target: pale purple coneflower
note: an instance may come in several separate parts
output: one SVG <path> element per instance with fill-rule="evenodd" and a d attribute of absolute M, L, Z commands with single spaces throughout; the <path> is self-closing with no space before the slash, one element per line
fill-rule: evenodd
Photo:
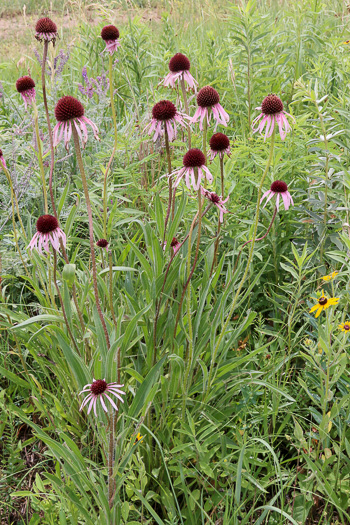
<path fill-rule="evenodd" d="M 101 36 L 104 41 L 105 41 L 106 45 L 105 51 L 110 52 L 108 53 L 113 54 L 118 48 L 121 45 L 118 39 L 119 39 L 119 30 L 113 25 L 106 25 L 108 26 L 103 27 L 101 32 Z"/>
<path fill-rule="evenodd" d="M 271 137 L 276 125 L 278 125 L 280 135 L 282 140 L 284 140 L 288 132 L 292 129 L 288 121 L 287 116 L 291 118 L 294 123 L 295 119 L 288 113 L 283 110 L 284 106 L 280 98 L 273 94 L 271 94 L 264 98 L 261 107 L 255 108 L 262 111 L 252 122 L 252 129 L 254 133 L 258 131 L 261 135 L 266 125 L 264 140 L 268 137 Z"/>
<path fill-rule="evenodd" d="M 0 161 L 5 169 L 7 169 L 7 165 L 6 164 L 5 158 L 4 158 L 2 150 L 0 148 Z"/>
<path fill-rule="evenodd" d="M 27 109 L 27 104 L 31 105 L 35 100 L 36 95 L 35 88 L 35 82 L 31 77 L 27 76 L 23 76 L 16 81 L 16 88 L 22 97 L 25 105 L 25 109 Z"/>
<path fill-rule="evenodd" d="M 59 251 L 60 245 L 60 240 L 62 240 L 63 246 L 66 246 L 66 236 L 62 229 L 59 226 L 58 220 L 54 216 L 50 215 L 41 215 L 37 221 L 36 226 L 37 231 L 34 235 L 28 246 L 32 250 L 35 248 L 41 255 L 43 248 L 46 252 L 50 252 L 50 243 L 55 251 Z"/>
<path fill-rule="evenodd" d="M 209 86 L 204 86 L 206 87 L 201 88 L 197 95 L 197 101 L 198 107 L 193 118 L 190 119 L 190 123 L 196 123 L 199 119 L 200 125 L 199 123 L 200 130 L 203 130 L 203 122 L 205 118 L 209 126 L 211 118 L 212 113 L 215 121 L 215 130 L 217 125 L 221 124 L 226 127 L 229 120 L 229 116 L 219 102 L 220 101 L 220 97 L 217 91 L 213 87 Z"/>
<path fill-rule="evenodd" d="M 97 241 L 96 244 L 99 248 L 104 249 L 108 252 L 108 250 L 109 244 L 107 240 L 102 238 Z"/>
<path fill-rule="evenodd" d="M 161 83 L 162 85 L 166 86 L 170 86 L 171 88 L 175 88 L 176 82 L 180 82 L 182 79 L 186 82 L 190 89 L 196 89 L 197 81 L 193 77 L 189 71 L 190 69 L 190 61 L 184 54 L 180 53 L 176 53 L 170 60 L 168 65 L 170 71 Z"/>
<path fill-rule="evenodd" d="M 84 108 L 80 101 L 71 96 L 63 96 L 57 103 L 55 109 L 55 115 L 57 123 L 53 131 L 53 144 L 55 148 L 64 137 L 65 146 L 68 151 L 68 144 L 72 135 L 72 125 L 74 126 L 82 142 L 84 148 L 88 138 L 88 136 L 86 124 L 90 125 L 97 140 L 100 140 L 98 134 L 98 128 L 93 122 L 84 115 Z"/>
<path fill-rule="evenodd" d="M 223 215 L 228 212 L 228 211 L 224 205 L 228 200 L 229 196 L 227 198 L 223 200 L 221 196 L 218 196 L 215 192 L 211 192 L 202 187 L 201 188 L 201 193 L 218 208 L 219 212 L 219 222 L 222 223 L 223 221 Z"/>
<path fill-rule="evenodd" d="M 219 155 L 219 158 L 223 158 L 225 154 L 230 156 L 230 143 L 229 139 L 225 134 L 221 133 L 215 133 L 211 138 L 209 142 L 210 148 L 210 157 L 212 162 L 216 156 Z"/>
<path fill-rule="evenodd" d="M 97 380 L 93 379 L 93 383 L 85 385 L 83 389 L 79 394 L 80 395 L 84 393 L 88 394 L 83 401 L 80 407 L 80 412 L 89 402 L 88 411 L 88 415 L 93 407 L 95 416 L 97 416 L 96 407 L 98 399 L 99 400 L 104 411 L 108 412 L 106 405 L 103 398 L 105 397 L 116 411 L 119 409 L 112 398 L 109 394 L 114 396 L 123 403 L 124 401 L 121 395 L 125 395 L 125 392 L 119 389 L 125 385 L 120 385 L 115 382 L 109 383 L 106 382 L 105 379 L 101 379 Z"/>
<path fill-rule="evenodd" d="M 282 197 L 285 209 L 288 210 L 291 204 L 293 207 L 294 203 L 291 194 L 289 193 L 287 184 L 283 181 L 277 180 L 271 184 L 271 186 L 269 190 L 265 192 L 261 199 L 260 204 L 266 197 L 265 207 L 268 202 L 272 199 L 275 194 L 277 194 L 276 205 L 278 211 L 279 208 L 280 195 Z"/>
<path fill-rule="evenodd" d="M 175 255 L 180 248 L 181 246 L 181 243 L 177 240 L 176 236 L 175 238 L 174 236 L 170 244 L 170 245 L 172 248 Z M 164 242 L 163 250 L 165 251 L 167 243 L 167 241 Z"/>
<path fill-rule="evenodd" d="M 177 175 L 174 186 L 176 188 L 179 184 L 182 178 L 185 178 L 186 185 L 188 189 L 191 189 L 191 185 L 196 192 L 199 189 L 201 181 L 201 179 L 206 177 L 209 183 L 212 183 L 213 177 L 209 170 L 205 165 L 205 156 L 202 151 L 196 148 L 192 148 L 186 153 L 183 158 L 183 167 L 178 170 L 174 171 L 171 175 Z"/>
<path fill-rule="evenodd" d="M 151 123 L 146 126 L 146 130 L 148 127 L 148 134 L 150 135 L 154 132 L 153 140 L 156 141 L 164 132 L 165 127 L 170 141 L 175 139 L 177 135 L 177 130 L 176 125 L 177 123 L 184 127 L 186 126 L 183 117 L 185 116 L 178 112 L 175 105 L 170 100 L 162 100 L 154 105 L 152 109 L 152 116 Z"/>
<path fill-rule="evenodd" d="M 48 41 L 48 42 L 52 41 L 54 46 L 58 34 L 56 25 L 50 18 L 46 17 L 38 20 L 36 24 L 35 31 L 36 31 L 35 38 L 40 42 L 44 41 Z"/>

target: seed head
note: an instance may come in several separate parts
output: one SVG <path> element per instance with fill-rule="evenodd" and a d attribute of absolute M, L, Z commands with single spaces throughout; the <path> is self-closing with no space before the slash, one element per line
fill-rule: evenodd
<path fill-rule="evenodd" d="M 322 296 L 319 300 L 320 301 L 318 301 L 320 305 L 326 305 L 328 301 L 328 299 L 327 298 Z"/>
<path fill-rule="evenodd" d="M 104 41 L 110 41 L 117 40 L 119 37 L 119 30 L 113 25 L 108 25 L 104 27 L 103 28 L 101 32 L 101 36 Z"/>
<path fill-rule="evenodd" d="M 206 86 L 202 88 L 201 88 L 197 96 L 197 105 L 205 108 L 207 107 L 211 107 L 218 103 L 219 103 L 220 99 L 218 92 L 213 88 L 210 86 Z"/>
<path fill-rule="evenodd" d="M 266 114 L 267 115 L 272 115 L 280 112 L 283 111 L 283 104 L 280 98 L 273 94 L 269 94 L 263 101 L 261 107 L 262 113 Z"/>
<path fill-rule="evenodd" d="M 23 76 L 16 81 L 16 88 L 19 93 L 22 93 L 31 89 L 35 88 L 35 83 L 31 77 L 27 76 Z"/>
<path fill-rule="evenodd" d="M 221 133 L 215 133 L 211 138 L 209 142 L 209 143 L 211 150 L 216 151 L 221 151 L 225 150 L 229 147 L 230 143 L 229 139 L 225 134 Z"/>
<path fill-rule="evenodd" d="M 50 215 L 41 215 L 37 221 L 36 226 L 38 232 L 44 234 L 46 234 L 52 232 L 58 228 L 59 224 L 57 220 L 54 216 Z"/>
<path fill-rule="evenodd" d="M 214 203 L 219 203 L 220 201 L 220 197 L 214 192 L 209 192 L 208 199 Z"/>
<path fill-rule="evenodd" d="M 176 73 L 182 71 L 188 71 L 190 68 L 190 63 L 189 59 L 183 54 L 181 53 L 177 53 L 170 59 L 169 64 L 169 69 L 171 72 Z"/>
<path fill-rule="evenodd" d="M 106 248 L 108 245 L 109 244 L 107 240 L 105 239 L 101 239 L 96 242 L 96 245 L 101 248 Z"/>
<path fill-rule="evenodd" d="M 104 380 L 97 380 L 92 383 L 90 388 L 92 393 L 95 395 L 99 395 L 106 391 L 106 390 L 108 386 L 107 382 Z"/>
<path fill-rule="evenodd" d="M 177 112 L 176 107 L 173 103 L 168 100 L 163 100 L 154 105 L 154 106 L 152 110 L 152 117 L 157 120 L 161 121 L 165 121 L 170 120 L 175 117 L 176 113 Z"/>
<path fill-rule="evenodd" d="M 38 20 L 36 24 L 35 29 L 37 33 L 57 33 L 57 26 L 50 18 L 46 17 Z"/>
<path fill-rule="evenodd" d="M 55 109 L 55 114 L 56 120 L 60 122 L 64 122 L 72 119 L 82 117 L 84 114 L 84 108 L 82 104 L 75 98 L 71 96 L 63 96 L 57 103 Z"/>
<path fill-rule="evenodd" d="M 286 183 L 284 181 L 276 180 L 271 185 L 270 190 L 277 193 L 283 193 L 287 191 L 288 191 L 288 187 Z"/>
<path fill-rule="evenodd" d="M 187 168 L 202 167 L 205 163 L 205 157 L 203 153 L 200 149 L 194 148 L 192 149 L 191 149 L 184 155 L 183 160 L 183 165 Z"/>

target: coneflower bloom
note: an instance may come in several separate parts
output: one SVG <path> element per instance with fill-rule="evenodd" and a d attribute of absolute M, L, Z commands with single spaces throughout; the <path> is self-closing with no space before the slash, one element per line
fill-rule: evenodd
<path fill-rule="evenodd" d="M 330 306 L 335 305 L 339 302 L 339 298 L 329 298 L 325 296 L 323 290 L 321 296 L 318 300 L 317 304 L 312 307 L 309 313 L 312 313 L 317 310 L 315 317 L 316 318 L 320 315 L 322 311 L 328 309 Z"/>
<path fill-rule="evenodd" d="M 106 45 L 105 51 L 107 51 L 111 54 L 113 54 L 121 44 L 120 43 L 118 39 L 119 39 L 119 30 L 113 25 L 108 25 L 102 28 L 101 35 L 102 39 L 105 41 Z"/>
<path fill-rule="evenodd" d="M 106 398 L 115 410 L 118 411 L 118 408 L 113 399 L 111 395 L 115 396 L 117 399 L 123 403 L 124 401 L 121 395 L 126 395 L 120 388 L 125 385 L 120 385 L 115 382 L 109 383 L 106 382 L 105 379 L 101 379 L 97 380 L 93 379 L 93 382 L 84 386 L 83 390 L 78 395 L 84 394 L 88 394 L 83 401 L 80 407 L 80 412 L 89 402 L 88 411 L 88 415 L 93 408 L 95 416 L 97 416 L 96 407 L 98 399 L 99 400 L 104 411 L 109 412 L 103 399 Z"/>
<path fill-rule="evenodd" d="M 174 140 L 177 135 L 176 122 L 185 128 L 186 125 L 183 119 L 183 115 L 178 112 L 175 105 L 170 100 L 162 100 L 154 105 L 152 109 L 152 119 L 150 124 L 145 129 L 149 128 L 147 133 L 150 135 L 154 132 L 153 140 L 156 141 L 164 132 L 165 127 L 170 141 Z"/>
<path fill-rule="evenodd" d="M 181 246 L 181 244 L 177 239 L 176 237 L 173 237 L 172 241 L 171 241 L 170 245 L 172 248 L 175 255 L 180 248 Z M 167 243 L 165 240 L 163 250 L 165 251 Z"/>
<path fill-rule="evenodd" d="M 212 183 L 213 177 L 209 170 L 205 165 L 205 157 L 202 151 L 198 149 L 193 148 L 186 153 L 183 158 L 183 168 L 180 169 L 173 172 L 171 175 L 177 175 L 174 186 L 176 188 L 179 184 L 182 178 L 185 178 L 186 185 L 188 189 L 191 189 L 191 185 L 196 192 L 199 188 L 201 183 L 202 178 L 206 177 L 209 183 Z"/>
<path fill-rule="evenodd" d="M 210 157 L 212 161 L 213 161 L 217 154 L 222 159 L 226 153 L 226 155 L 230 156 L 230 143 L 229 139 L 225 134 L 221 133 L 215 133 L 211 138 L 209 142 L 210 148 Z"/>
<path fill-rule="evenodd" d="M 267 197 L 264 208 L 268 202 L 277 194 L 276 205 L 279 211 L 279 205 L 280 197 L 282 197 L 285 209 L 288 210 L 290 205 L 294 205 L 294 203 L 291 195 L 288 191 L 288 186 L 284 181 L 276 180 L 271 185 L 270 190 L 264 193 L 261 199 L 260 204 Z"/>
<path fill-rule="evenodd" d="M 57 123 L 53 131 L 53 140 L 54 148 L 64 138 L 65 147 L 68 151 L 68 144 L 72 135 L 72 125 L 74 125 L 81 140 L 84 148 L 88 138 L 88 136 L 86 124 L 91 125 L 95 139 L 100 140 L 98 134 L 98 128 L 93 122 L 84 115 L 84 108 L 80 101 L 71 96 L 63 96 L 57 103 L 55 109 L 55 115 Z"/>
<path fill-rule="evenodd" d="M 350 332 L 350 321 L 346 321 L 348 322 L 342 323 L 339 325 L 338 326 L 340 330 L 347 333 Z"/>
<path fill-rule="evenodd" d="M 33 79 L 31 77 L 27 76 L 23 76 L 16 81 L 16 88 L 22 97 L 24 101 L 25 107 L 27 110 L 27 104 L 32 104 L 35 100 L 36 95 L 35 88 L 35 83 Z"/>
<path fill-rule="evenodd" d="M 217 91 L 213 87 L 209 86 L 204 86 L 206 87 L 201 88 L 197 95 L 197 101 L 198 107 L 193 118 L 189 120 L 192 124 L 199 120 L 200 124 L 199 123 L 200 130 L 203 130 L 203 122 L 205 118 L 209 126 L 211 118 L 211 113 L 216 121 L 215 130 L 218 124 L 221 124 L 226 127 L 229 120 L 229 116 L 223 108 L 219 102 L 220 101 L 220 97 Z"/>
<path fill-rule="evenodd" d="M 4 168 L 7 169 L 7 167 L 5 159 L 3 155 L 3 153 L 1 149 L 0 150 L 0 161 Z"/>
<path fill-rule="evenodd" d="M 104 249 L 108 252 L 108 248 L 109 244 L 107 240 L 105 239 L 99 239 L 96 243 L 96 244 L 99 248 Z"/>
<path fill-rule="evenodd" d="M 291 118 L 294 123 L 295 120 L 289 113 L 285 112 L 283 104 L 280 98 L 273 94 L 271 94 L 265 97 L 260 107 L 255 108 L 262 112 L 252 121 L 252 128 L 254 133 L 258 131 L 261 135 L 266 125 L 266 127 L 264 140 L 272 135 L 273 132 L 276 125 L 278 125 L 280 135 L 282 140 L 284 140 L 287 134 L 292 129 L 288 121 L 287 116 Z"/>
<path fill-rule="evenodd" d="M 222 223 L 223 221 L 223 215 L 228 212 L 228 211 L 224 205 L 228 200 L 229 196 L 224 200 L 214 192 L 211 192 L 201 187 L 201 193 L 218 208 L 219 212 L 219 222 Z"/>
<path fill-rule="evenodd" d="M 60 245 L 60 240 L 62 240 L 63 246 L 66 246 L 66 236 L 59 226 L 58 220 L 54 216 L 50 215 L 41 215 L 37 221 L 36 226 L 37 231 L 30 242 L 29 246 L 33 251 L 34 247 L 41 255 L 43 247 L 46 252 L 50 252 L 50 245 L 55 249 L 53 250 L 59 251 Z"/>
<path fill-rule="evenodd" d="M 170 60 L 168 66 L 170 71 L 161 83 L 162 85 L 166 86 L 170 86 L 171 88 L 175 88 L 176 83 L 181 81 L 182 78 L 188 85 L 190 89 L 196 89 L 197 82 L 189 72 L 190 68 L 190 61 L 184 54 L 180 53 L 176 53 Z"/>
<path fill-rule="evenodd" d="M 332 274 L 328 275 L 322 277 L 322 280 L 326 282 L 332 280 L 337 276 L 339 272 L 333 271 Z"/>
<path fill-rule="evenodd" d="M 50 18 L 46 17 L 38 20 L 35 28 L 36 32 L 35 37 L 40 42 L 44 40 L 49 42 L 52 41 L 55 45 L 55 41 L 58 35 L 57 32 L 57 26 Z"/>

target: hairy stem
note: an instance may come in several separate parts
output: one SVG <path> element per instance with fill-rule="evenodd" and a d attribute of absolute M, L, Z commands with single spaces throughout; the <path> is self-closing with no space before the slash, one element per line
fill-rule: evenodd
<path fill-rule="evenodd" d="M 45 174 L 44 170 L 42 153 L 42 149 L 38 121 L 38 112 L 37 107 L 35 101 L 33 101 L 34 117 L 35 129 L 36 137 L 38 152 L 38 158 L 42 182 L 44 201 L 44 210 L 45 214 L 48 214 L 48 204 L 46 186 Z"/>
<path fill-rule="evenodd" d="M 110 348 L 110 342 L 106 324 L 101 308 L 99 296 L 98 292 L 96 263 L 94 243 L 93 223 L 91 205 L 85 172 L 81 152 L 78 133 L 74 125 L 72 127 L 75 148 L 83 186 L 87 209 L 89 225 L 89 233 L 90 247 L 92 266 L 92 273 L 94 293 L 96 303 L 96 307 L 102 324 L 108 349 Z"/>
<path fill-rule="evenodd" d="M 240 293 L 248 274 L 253 255 L 258 224 L 259 220 L 260 202 L 263 184 L 273 159 L 273 155 L 276 129 L 275 127 L 272 136 L 271 135 L 270 151 L 264 172 L 261 179 L 258 191 L 256 213 L 253 230 L 253 237 L 245 271 L 239 285 L 230 309 L 223 326 L 219 337 L 212 355 L 206 392 L 209 392 L 213 375 L 214 366 L 215 364 L 218 351 L 223 338 L 225 334 L 238 300 Z"/>
<path fill-rule="evenodd" d="M 170 175 L 172 170 L 171 163 L 171 155 L 169 143 L 169 139 L 167 130 L 166 125 L 164 125 L 165 139 L 165 143 L 167 158 L 168 167 L 169 183 L 169 188 L 168 207 L 164 225 L 164 227 L 163 246 L 165 243 L 166 231 L 169 218 L 171 209 L 172 201 L 172 178 Z M 172 220 L 174 217 L 174 208 L 172 211 Z"/>

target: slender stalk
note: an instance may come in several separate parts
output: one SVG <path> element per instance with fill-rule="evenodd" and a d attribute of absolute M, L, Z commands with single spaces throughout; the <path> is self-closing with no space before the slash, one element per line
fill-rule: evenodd
<path fill-rule="evenodd" d="M 38 158 L 42 182 L 44 201 L 44 206 L 45 214 L 48 214 L 48 204 L 46 186 L 45 174 L 44 170 L 42 154 L 41 140 L 40 137 L 38 121 L 38 112 L 37 107 L 35 101 L 33 101 L 34 117 L 35 128 L 36 138 L 38 150 Z"/>
<path fill-rule="evenodd" d="M 198 258 L 200 241 L 201 235 L 201 229 L 202 215 L 201 211 L 202 207 L 202 196 L 199 188 L 198 193 L 198 228 L 197 239 L 196 250 L 193 265 L 190 273 L 184 287 L 180 301 L 174 329 L 174 338 L 176 337 L 177 327 L 181 313 L 182 305 L 187 288 L 190 283 L 192 277 L 197 263 Z M 187 250 L 191 251 L 190 244 Z M 195 218 L 194 220 L 192 224 L 194 224 Z"/>
<path fill-rule="evenodd" d="M 169 218 L 172 205 L 172 178 L 170 175 L 172 170 L 171 165 L 171 155 L 169 143 L 169 139 L 167 129 L 165 124 L 164 126 L 165 139 L 165 143 L 167 158 L 168 167 L 169 181 L 169 188 L 168 207 L 164 225 L 164 226 L 163 246 L 165 242 L 166 232 L 166 231 Z M 174 217 L 174 208 L 172 211 L 172 220 Z"/>
<path fill-rule="evenodd" d="M 263 240 L 267 236 L 270 231 L 275 219 L 277 212 L 277 207 L 275 207 L 274 213 L 270 223 L 267 229 L 265 234 L 261 237 L 255 239 L 255 243 L 256 242 Z M 253 241 L 253 239 L 246 241 L 243 245 L 237 257 L 233 270 L 232 274 L 234 274 L 238 264 L 240 257 L 245 246 Z"/>
<path fill-rule="evenodd" d="M 113 477 L 114 455 L 114 419 L 112 414 L 109 418 L 109 439 L 108 462 L 108 497 L 110 510 L 113 506 L 113 502 L 115 490 L 115 481 Z"/>
<path fill-rule="evenodd" d="M 215 243 L 213 261 L 210 274 L 211 276 L 216 265 L 217 259 L 217 255 L 219 243 L 220 233 L 221 230 L 220 213 L 218 217 L 218 221 L 217 238 Z M 223 199 L 224 197 L 224 161 L 223 156 L 219 155 L 220 161 L 221 186 L 221 195 Z"/>
<path fill-rule="evenodd" d="M 329 171 L 329 157 L 328 146 L 327 131 L 324 122 L 323 116 L 318 105 L 317 101 L 315 101 L 316 106 L 318 113 L 319 117 L 324 140 L 325 152 L 326 161 L 325 159 L 325 181 L 324 204 L 323 223 L 324 227 L 323 236 L 320 251 L 320 261 L 322 264 L 323 259 L 325 239 L 326 233 L 327 223 L 328 193 Z"/>
<path fill-rule="evenodd" d="M 99 296 L 98 292 L 96 263 L 94 243 L 93 224 L 91 205 L 89 195 L 86 177 L 80 147 L 78 134 L 74 125 L 73 124 L 72 129 L 77 159 L 81 175 L 84 191 L 87 209 L 89 225 L 89 233 L 90 247 L 92 266 L 92 272 L 93 284 L 96 306 L 102 325 L 104 332 L 108 350 L 110 347 L 110 342 L 106 324 L 101 308 Z"/>
<path fill-rule="evenodd" d="M 77 353 L 80 355 L 80 352 L 72 332 L 70 328 L 64 305 L 63 299 L 57 282 L 57 256 L 56 251 L 57 250 L 53 249 L 53 256 L 54 260 L 53 269 L 53 278 L 55 286 L 60 303 L 65 323 L 70 337 Z"/>
<path fill-rule="evenodd" d="M 41 76 L 43 99 L 47 124 L 50 146 L 50 162 L 49 185 L 49 189 L 51 204 L 54 216 L 59 220 L 53 192 L 53 176 L 55 160 L 54 153 L 53 138 L 48 107 L 45 76 L 46 62 L 49 42 L 44 40 L 43 58 L 41 72 Z M 85 323 L 78 303 L 75 283 L 73 283 L 72 292 L 73 299 L 80 323 L 82 331 L 82 337 L 84 336 L 85 330 Z M 61 239 L 60 241 L 60 245 L 65 262 L 69 265 L 69 260 Z M 88 349 L 88 344 L 86 340 L 85 345 Z"/>
<path fill-rule="evenodd" d="M 58 217 L 54 199 L 52 184 L 53 182 L 54 160 L 54 151 L 52 131 L 49 114 L 48 107 L 46 90 L 45 75 L 46 62 L 49 42 L 48 41 L 44 41 L 43 57 L 42 64 L 41 76 L 42 86 L 43 99 L 47 124 L 50 144 L 50 164 L 49 185 L 49 189 L 51 204 L 54 216 L 58 219 Z"/>
<path fill-rule="evenodd" d="M 117 144 L 117 139 L 118 135 L 117 128 L 116 114 L 114 100 L 113 75 L 113 67 L 112 55 L 109 55 L 109 80 L 110 96 L 110 100 L 112 115 L 114 134 L 114 143 L 112 153 L 110 158 L 104 175 L 103 198 L 103 222 L 104 236 L 107 237 L 107 179 L 110 168 L 115 155 Z"/>
<path fill-rule="evenodd" d="M 260 202 L 263 184 L 273 159 L 273 155 L 276 129 L 275 127 L 272 136 L 271 135 L 270 151 L 264 172 L 261 179 L 258 191 L 257 200 L 256 214 L 253 231 L 253 237 L 247 263 L 246 268 L 237 290 L 232 304 L 223 326 L 212 356 L 209 372 L 208 381 L 206 392 L 209 392 L 213 373 L 213 369 L 215 364 L 218 351 L 222 340 L 225 334 L 238 300 L 240 293 L 248 274 L 253 255 L 258 224 L 259 220 Z"/>
<path fill-rule="evenodd" d="M 156 304 L 156 310 L 154 322 L 154 332 L 153 339 L 154 343 L 154 347 L 153 366 L 156 362 L 157 342 L 157 326 L 159 315 L 161 303 L 161 298 L 164 291 L 165 286 L 166 282 L 170 269 L 170 267 L 176 255 L 189 237 L 189 232 L 180 244 L 176 253 L 173 253 L 167 267 L 165 272 L 164 277 L 162 288 L 159 295 L 159 298 Z M 206 214 L 211 207 L 211 204 L 209 204 L 202 214 L 202 218 Z M 194 219 L 194 227 L 196 226 L 196 222 L 198 217 L 198 211 Z"/>
<path fill-rule="evenodd" d="M 117 323 L 114 310 L 113 301 L 113 272 L 112 268 L 113 264 L 112 258 L 112 254 L 110 251 L 109 254 L 108 258 L 109 264 L 109 296 L 110 308 L 114 325 L 117 330 Z"/>
<path fill-rule="evenodd" d="M 184 389 L 182 409 L 182 417 L 185 418 L 186 403 L 187 397 L 189 376 L 192 368 L 194 354 L 193 353 L 193 336 L 191 312 L 191 285 L 190 281 L 193 271 L 191 275 L 191 244 L 194 222 L 193 220 L 189 234 L 188 245 L 187 270 L 188 281 L 187 296 L 187 317 L 188 323 L 189 343 L 187 364 L 186 365 L 184 379 Z M 199 187 L 198 192 L 198 215 L 201 222 L 201 215 L 202 201 L 201 190 Z M 200 240 L 200 228 L 201 224 L 199 222 L 198 227 L 197 243 L 195 261 L 197 260 Z M 181 312 L 181 301 L 180 303 L 179 309 Z M 195 264 L 194 262 L 193 269 L 194 271 Z M 176 333 L 176 326 L 175 331 Z"/>
<path fill-rule="evenodd" d="M 185 82 L 183 76 L 181 76 L 180 81 L 183 99 L 186 115 L 189 115 L 189 108 L 186 90 L 185 86 Z M 191 124 L 187 123 L 188 143 L 188 148 L 191 149 L 191 130 L 190 125 Z"/>

